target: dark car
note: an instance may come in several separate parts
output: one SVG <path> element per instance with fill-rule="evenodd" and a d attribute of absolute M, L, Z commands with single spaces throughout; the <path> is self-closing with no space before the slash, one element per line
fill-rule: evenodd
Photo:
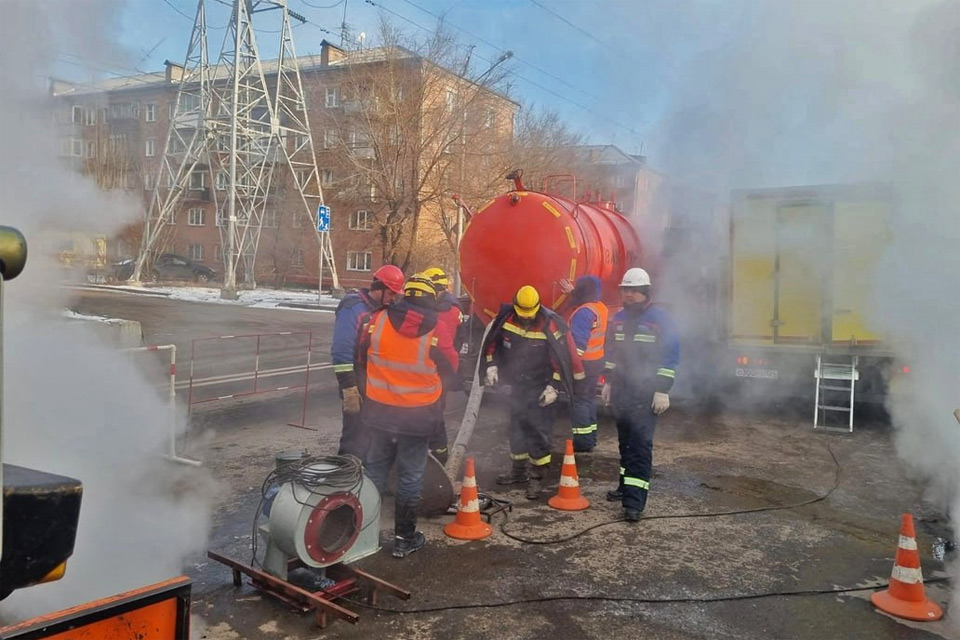
<path fill-rule="evenodd" d="M 217 275 L 211 268 L 182 256 L 165 252 L 157 257 L 149 274 L 149 279 L 153 281 L 172 280 L 189 280 L 202 283 L 214 280 Z M 132 258 L 115 263 L 115 276 L 118 281 L 127 281 L 133 275 L 135 262 Z"/>

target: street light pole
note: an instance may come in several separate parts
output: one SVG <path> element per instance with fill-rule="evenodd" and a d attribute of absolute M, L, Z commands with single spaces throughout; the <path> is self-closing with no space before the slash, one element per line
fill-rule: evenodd
<path fill-rule="evenodd" d="M 454 288 L 455 296 L 459 298 L 462 293 L 462 283 L 460 273 L 460 245 L 463 233 L 463 207 L 461 196 L 457 196 L 457 218 L 454 262 L 455 266 L 455 274 Z M 461 116 L 460 140 L 461 144 L 461 159 L 459 171 L 460 190 L 462 195 L 465 179 L 466 140 L 465 135 L 467 108 L 465 104 Z M 513 56 L 513 52 L 509 50 L 501 54 L 486 71 L 476 78 L 473 82 L 477 87 L 477 93 L 481 90 L 480 82 L 501 64 Z"/>

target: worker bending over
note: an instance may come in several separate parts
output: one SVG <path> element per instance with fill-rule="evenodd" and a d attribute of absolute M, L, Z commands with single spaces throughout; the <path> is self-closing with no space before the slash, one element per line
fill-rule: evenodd
<path fill-rule="evenodd" d="M 639 521 L 645 508 L 650 486 L 653 440 L 657 417 L 670 408 L 669 393 L 673 383 L 680 352 L 679 334 L 673 321 L 663 309 L 650 305 L 651 282 L 646 270 L 631 267 L 624 275 L 620 284 L 623 309 L 615 314 L 609 323 L 605 351 L 607 381 L 602 390 L 603 401 L 612 403 L 619 437 L 620 463 L 619 487 L 606 495 L 609 501 L 622 501 L 626 521 Z"/>
<path fill-rule="evenodd" d="M 539 295 L 534 287 L 527 285 L 517 291 L 512 305 L 503 305 L 481 346 L 481 364 L 480 377 L 486 386 L 493 386 L 502 381 L 511 386 L 509 439 L 512 464 L 510 471 L 496 478 L 498 484 L 526 484 L 526 498 L 533 500 L 539 498 L 543 481 L 551 461 L 551 447 L 555 417 L 553 405 L 563 387 L 571 397 L 580 390 L 584 377 L 583 367 L 566 324 L 559 315 L 541 305 Z"/>
<path fill-rule="evenodd" d="M 442 378 L 459 383 L 457 372 L 458 358 L 448 327 L 437 320 L 435 291 L 428 279 L 416 275 L 404 285 L 403 299 L 374 313 L 361 333 L 357 348 L 358 369 L 362 372 L 361 382 L 364 395 L 362 418 L 371 438 L 364 468 L 382 496 L 386 492 L 389 473 L 396 460 L 397 466 L 397 483 L 395 513 L 395 543 L 392 555 L 402 559 L 425 545 L 424 535 L 416 530 L 417 510 L 421 497 L 424 473 L 428 454 L 428 441 L 442 417 L 441 397 L 443 385 Z"/>

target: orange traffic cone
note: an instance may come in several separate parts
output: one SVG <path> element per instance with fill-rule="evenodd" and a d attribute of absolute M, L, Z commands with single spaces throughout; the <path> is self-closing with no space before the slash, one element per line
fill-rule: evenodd
<path fill-rule="evenodd" d="M 918 621 L 934 621 L 942 618 L 942 612 L 939 606 L 926 597 L 924 588 L 919 555 L 917 547 L 913 518 L 910 514 L 903 514 L 897 551 L 888 590 L 871 594 L 871 601 L 879 610 L 897 617 Z"/>
<path fill-rule="evenodd" d="M 567 439 L 560 480 L 557 494 L 548 500 L 548 505 L 556 509 L 575 511 L 586 509 L 590 506 L 589 501 L 581 495 L 575 461 L 572 439 Z"/>
<path fill-rule="evenodd" d="M 479 508 L 479 501 L 475 476 L 474 459 L 470 456 L 466 461 L 466 469 L 460 495 L 460 505 L 455 521 L 444 526 L 444 533 L 450 537 L 463 540 L 478 540 L 489 536 L 492 532 L 491 527 L 481 519 Z"/>

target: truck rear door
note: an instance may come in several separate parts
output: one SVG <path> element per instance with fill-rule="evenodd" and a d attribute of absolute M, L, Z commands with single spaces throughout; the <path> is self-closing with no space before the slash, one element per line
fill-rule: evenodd
<path fill-rule="evenodd" d="M 830 206 L 821 202 L 780 203 L 776 211 L 776 237 L 774 279 L 773 340 L 775 344 L 819 344 L 823 331 L 824 289 L 831 259 Z"/>

